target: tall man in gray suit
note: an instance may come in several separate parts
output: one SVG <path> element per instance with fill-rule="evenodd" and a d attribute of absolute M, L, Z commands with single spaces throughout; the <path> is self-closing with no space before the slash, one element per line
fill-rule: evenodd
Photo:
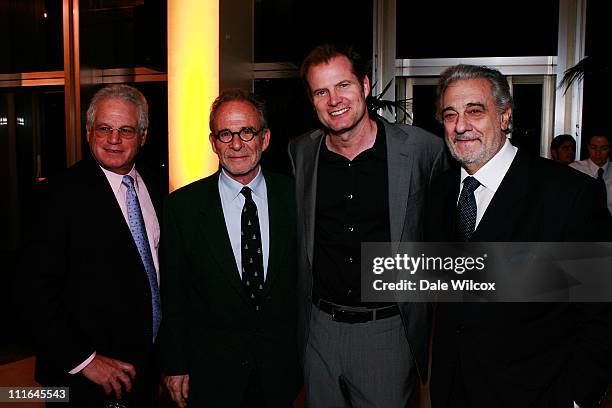
<path fill-rule="evenodd" d="M 370 83 L 361 60 L 354 50 L 325 44 L 315 48 L 302 63 L 301 73 L 310 99 L 323 127 L 304 135 L 290 143 L 289 152 L 296 180 L 296 196 L 298 204 L 298 343 L 304 367 L 306 400 L 310 407 L 363 407 L 368 406 L 405 407 L 412 393 L 417 373 L 424 382 L 427 377 L 427 351 L 429 327 L 426 305 L 362 302 L 360 286 L 360 246 L 362 242 L 414 241 L 421 240 L 424 199 L 432 176 L 447 165 L 442 140 L 419 128 L 390 124 L 368 114 L 366 99 L 370 93 Z"/>

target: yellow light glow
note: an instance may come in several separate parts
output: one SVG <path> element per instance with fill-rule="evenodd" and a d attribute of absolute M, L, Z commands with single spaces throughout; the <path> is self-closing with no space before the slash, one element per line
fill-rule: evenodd
<path fill-rule="evenodd" d="M 218 158 L 212 151 L 208 139 L 209 132 L 208 121 L 210 105 L 219 93 L 219 0 L 168 0 L 168 138 L 170 191 L 215 172 L 218 167 Z"/>

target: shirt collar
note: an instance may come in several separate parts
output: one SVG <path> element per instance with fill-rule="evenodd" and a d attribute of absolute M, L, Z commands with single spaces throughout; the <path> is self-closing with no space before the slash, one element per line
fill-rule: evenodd
<path fill-rule="evenodd" d="M 122 185 L 124 175 L 115 173 L 108 170 L 100 166 L 108 181 L 109 182 L 114 193 L 117 194 Z M 135 165 L 133 165 L 131 170 L 126 174 L 132 177 L 134 181 L 136 192 L 138 192 L 139 176 L 135 168 Z"/>
<path fill-rule="evenodd" d="M 246 186 L 235 180 L 222 168 L 219 178 L 220 182 L 229 194 L 231 200 L 233 200 L 240 195 L 241 189 Z M 261 166 L 258 166 L 258 172 L 254 179 L 246 185 L 252 190 L 253 195 L 261 199 L 265 199 L 265 195 L 264 180 L 263 174 L 261 170 Z"/>
<path fill-rule="evenodd" d="M 597 172 L 600 167 L 591 160 L 589 157 L 587 160 L 587 162 L 594 175 L 597 176 Z M 606 160 L 606 161 L 602 167 L 604 169 L 604 173 L 606 171 L 609 165 L 609 160 Z"/>
<path fill-rule="evenodd" d="M 374 117 L 377 127 L 376 139 L 374 144 L 371 149 L 373 156 L 379 159 L 386 160 L 387 156 L 386 145 L 386 136 L 385 129 L 383 121 L 376 117 Z"/>
<path fill-rule="evenodd" d="M 355 159 L 359 160 L 360 159 L 371 156 L 381 160 L 387 160 L 386 136 L 384 124 L 382 120 L 373 115 L 372 119 L 376 122 L 377 130 L 374 144 L 369 148 L 360 153 Z M 320 148 L 320 152 L 325 160 L 334 161 L 337 159 L 344 161 L 347 159 L 329 150 L 324 140 L 323 141 Z"/>
<path fill-rule="evenodd" d="M 495 193 L 502 181 L 516 155 L 518 149 L 510 143 L 510 141 L 506 138 L 505 143 L 499 151 L 472 176 L 477 179 L 481 185 Z M 463 167 L 461 169 L 461 184 L 464 180 L 469 175 Z"/>

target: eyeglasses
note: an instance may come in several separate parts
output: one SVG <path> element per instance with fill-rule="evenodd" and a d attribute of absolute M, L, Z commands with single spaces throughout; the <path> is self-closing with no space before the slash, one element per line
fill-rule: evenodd
<path fill-rule="evenodd" d="M 136 129 L 132 127 L 128 126 L 124 126 L 119 128 L 114 128 L 109 126 L 102 125 L 95 127 L 95 132 L 97 136 L 102 137 L 106 137 L 111 136 L 114 131 L 117 131 L 120 137 L 124 139 L 131 139 L 135 137 L 137 133 Z"/>
<path fill-rule="evenodd" d="M 249 142 L 264 129 L 255 130 L 251 128 L 245 127 L 236 132 L 233 132 L 228 129 L 224 129 L 219 131 L 215 136 L 216 140 L 217 139 L 223 143 L 230 143 L 235 135 L 238 135 L 240 139 L 244 142 Z"/>

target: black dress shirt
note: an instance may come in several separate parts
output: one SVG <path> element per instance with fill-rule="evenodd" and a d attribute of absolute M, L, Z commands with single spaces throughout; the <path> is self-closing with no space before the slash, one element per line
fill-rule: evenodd
<path fill-rule="evenodd" d="M 344 157 L 329 150 L 324 141 L 321 145 L 318 168 L 313 270 L 313 300 L 322 299 L 342 305 L 376 307 L 389 306 L 387 304 L 361 303 L 360 293 L 361 242 L 388 242 L 390 238 L 387 157 L 384 125 L 377 120 L 377 133 L 374 145 L 361 153 L 351 161 Z"/>

